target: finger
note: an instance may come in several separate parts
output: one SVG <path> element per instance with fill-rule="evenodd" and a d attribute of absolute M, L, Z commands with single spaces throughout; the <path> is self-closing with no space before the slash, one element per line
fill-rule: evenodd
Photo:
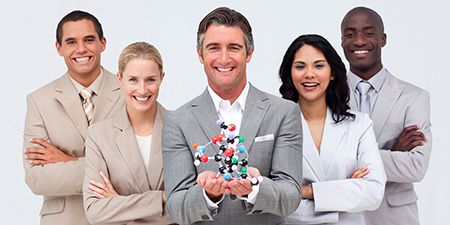
<path fill-rule="evenodd" d="M 25 155 L 25 159 L 30 160 L 42 160 L 46 161 L 46 159 L 45 155 L 33 153 L 29 153 Z"/>
<path fill-rule="evenodd" d="M 418 130 L 420 128 L 416 125 L 411 125 L 406 127 L 405 127 L 402 132 L 414 130 Z"/>
<path fill-rule="evenodd" d="M 30 148 L 26 148 L 24 151 L 25 154 L 31 154 L 29 153 L 40 154 L 45 154 L 46 152 L 46 150 L 42 148 L 38 147 L 32 147 Z"/>
<path fill-rule="evenodd" d="M 104 196 L 106 196 L 107 192 L 105 191 L 106 190 L 93 185 L 89 185 L 88 188 L 95 193 L 95 192 Z"/>
<path fill-rule="evenodd" d="M 97 187 L 101 189 L 105 189 L 106 185 L 105 187 L 105 183 L 104 185 L 103 183 L 92 180 L 90 180 L 90 184 Z"/>
<path fill-rule="evenodd" d="M 33 138 L 31 141 L 31 143 L 38 144 L 46 148 L 51 146 L 51 144 L 47 141 L 45 139 L 39 138 Z"/>
<path fill-rule="evenodd" d="M 93 192 L 93 193 L 96 197 L 102 199 L 107 197 L 94 191 Z"/>
<path fill-rule="evenodd" d="M 109 189 L 109 190 L 113 191 L 111 190 L 115 190 L 114 189 L 110 181 L 106 175 L 101 171 L 99 172 L 104 182 Z"/>
<path fill-rule="evenodd" d="M 43 166 L 44 165 L 48 164 L 48 162 L 44 160 L 29 160 L 29 164 L 34 166 L 41 165 Z"/>

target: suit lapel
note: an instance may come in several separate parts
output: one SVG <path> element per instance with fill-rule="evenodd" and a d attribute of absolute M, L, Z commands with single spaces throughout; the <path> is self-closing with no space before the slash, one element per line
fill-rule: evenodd
<path fill-rule="evenodd" d="M 268 97 L 260 91 L 251 85 L 250 86 L 248 94 L 245 105 L 245 109 L 242 118 L 240 132 L 239 131 L 240 136 L 244 137 L 245 139 L 244 145 L 248 151 L 251 151 L 251 147 L 256 136 L 260 126 L 266 113 L 268 109 L 269 105 Z"/>
<path fill-rule="evenodd" d="M 56 85 L 55 89 L 56 93 L 55 98 L 61 103 L 72 122 L 77 129 L 79 131 L 83 138 L 87 136 L 86 135 L 88 125 L 87 121 L 86 116 L 82 107 L 81 100 L 75 88 L 71 82 L 67 73 L 59 79 Z"/>
<path fill-rule="evenodd" d="M 309 166 L 317 178 L 317 181 L 325 180 L 325 175 L 319 153 L 316 148 L 313 141 L 308 124 L 307 123 L 304 119 L 303 115 L 301 115 L 302 120 L 303 140 L 303 156 L 306 162 Z"/>
<path fill-rule="evenodd" d="M 324 171 L 326 173 L 336 155 L 344 136 L 348 130 L 348 123 L 344 120 L 337 124 L 334 121 L 332 117 L 332 113 L 330 109 L 328 109 L 324 128 L 321 146 L 320 155 L 321 160 L 323 165 Z"/>
<path fill-rule="evenodd" d="M 374 107 L 372 118 L 377 123 L 374 123 L 374 130 L 377 138 L 377 140 L 394 106 L 401 94 L 401 89 L 399 88 L 397 80 L 388 72 L 384 83 L 380 91 L 376 101 Z"/>
<path fill-rule="evenodd" d="M 157 190 L 159 185 L 162 178 L 163 165 L 162 164 L 161 138 L 161 134 L 163 123 L 163 118 L 166 112 L 166 110 L 157 102 L 157 111 L 153 126 L 152 142 L 151 144 L 150 161 L 147 170 L 148 179 L 152 190 Z"/>
<path fill-rule="evenodd" d="M 195 99 L 191 105 L 192 112 L 198 123 L 205 135 L 207 140 L 210 141 L 212 137 L 220 133 L 220 129 L 216 122 L 219 118 L 213 102 L 208 91 L 206 90 L 196 99 Z M 215 152 L 219 151 L 216 145 L 212 145 Z M 207 144 L 205 143 L 201 143 L 201 140 L 195 140 L 199 142 L 198 144 Z"/>
<path fill-rule="evenodd" d="M 97 101 L 94 110 L 93 122 L 102 120 L 107 117 L 107 116 L 119 99 L 121 93 L 119 84 L 118 83 L 113 75 L 105 69 L 103 69 L 103 77 Z"/>
<path fill-rule="evenodd" d="M 139 150 L 134 132 L 129 121 L 128 116 L 125 109 L 121 111 L 120 114 L 114 122 L 114 127 L 119 130 L 119 134 L 116 138 L 115 141 L 121 155 L 127 165 L 129 170 L 133 177 L 135 182 L 138 186 L 141 192 L 149 191 L 149 182 L 147 177 L 145 165 L 141 156 Z"/>

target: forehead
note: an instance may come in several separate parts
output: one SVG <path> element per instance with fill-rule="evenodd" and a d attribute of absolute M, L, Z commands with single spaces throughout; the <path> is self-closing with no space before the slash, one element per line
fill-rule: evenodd
<path fill-rule="evenodd" d="M 244 33 L 239 26 L 231 26 L 212 24 L 207 29 L 204 34 L 204 45 L 211 44 L 209 43 L 227 44 L 231 43 L 244 44 L 245 40 L 244 39 Z"/>
<path fill-rule="evenodd" d="M 381 22 L 376 16 L 371 13 L 367 11 L 356 11 L 349 13 L 344 19 L 344 20 L 342 24 L 342 28 L 343 30 L 348 29 L 359 29 L 370 28 L 374 28 L 378 30 L 381 30 Z"/>
<path fill-rule="evenodd" d="M 318 60 L 325 59 L 325 57 L 322 51 L 319 49 L 311 45 L 304 44 L 304 45 L 297 50 L 294 57 L 296 58 L 294 59 L 305 59 Z"/>
<path fill-rule="evenodd" d="M 63 24 L 62 29 L 62 36 L 63 40 L 67 38 L 72 38 L 83 37 L 91 35 L 95 35 L 98 39 L 98 35 L 95 29 L 95 27 L 92 21 L 85 19 L 81 19 L 83 20 L 73 21 L 69 21 Z"/>

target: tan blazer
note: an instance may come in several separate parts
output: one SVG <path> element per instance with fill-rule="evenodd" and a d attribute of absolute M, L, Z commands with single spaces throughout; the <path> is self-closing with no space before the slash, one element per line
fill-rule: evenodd
<path fill-rule="evenodd" d="M 54 224 L 77 225 L 88 224 L 83 208 L 82 195 L 82 184 L 84 176 L 84 145 L 88 124 L 79 96 L 67 73 L 58 79 L 33 92 L 27 96 L 27 109 L 23 141 L 24 148 L 31 147 L 30 140 L 35 137 L 48 139 L 53 144 L 67 153 L 80 158 L 78 160 L 64 163 L 56 163 L 43 166 L 32 166 L 25 160 L 24 165 L 26 182 L 34 194 L 44 196 L 44 201 L 40 212 L 42 224 L 56 225 Z M 119 108 L 123 108 L 124 103 L 119 84 L 111 73 L 103 69 L 103 76 L 97 101 L 94 111 L 93 123 L 115 115 Z"/>
<path fill-rule="evenodd" d="M 374 131 L 376 136 L 387 177 L 387 181 L 385 189 L 385 195 L 380 207 L 377 210 L 365 213 L 365 217 L 367 225 L 419 225 L 417 201 L 418 199 L 415 192 L 413 183 L 420 182 L 425 175 L 429 162 L 432 146 L 432 140 L 430 118 L 430 101 L 428 92 L 413 85 L 395 78 L 392 74 L 388 72 L 386 79 L 380 91 L 372 113 L 372 117 L 374 124 Z M 420 131 L 424 133 L 427 140 L 423 146 L 419 146 L 408 152 L 390 151 L 396 139 L 405 127 L 415 125 L 420 126 Z M 351 95 L 350 104 L 351 108 L 356 109 L 355 95 Z"/>
<path fill-rule="evenodd" d="M 129 120 L 128 115 L 125 109 L 117 116 L 91 126 L 88 131 L 88 137 L 86 141 L 86 172 L 83 186 L 84 198 L 84 204 L 88 220 L 93 224 L 169 224 L 173 223 L 164 211 L 164 206 L 162 202 L 162 192 L 164 189 L 163 176 L 162 174 L 163 168 L 161 148 L 161 135 L 163 119 L 167 111 L 161 105 L 157 104 L 157 111 L 153 127 L 150 161 L 148 168 L 146 168 L 137 144 L 136 138 Z M 89 180 L 102 181 L 98 171 L 104 172 L 108 176 L 111 181 L 113 186 L 120 196 L 116 197 L 101 199 L 97 198 L 89 189 Z"/>

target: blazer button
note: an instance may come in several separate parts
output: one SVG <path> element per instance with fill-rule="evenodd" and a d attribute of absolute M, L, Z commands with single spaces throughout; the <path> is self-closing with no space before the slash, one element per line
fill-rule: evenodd
<path fill-rule="evenodd" d="M 208 220 L 210 218 L 206 215 L 202 215 L 201 218 L 204 220 Z"/>

